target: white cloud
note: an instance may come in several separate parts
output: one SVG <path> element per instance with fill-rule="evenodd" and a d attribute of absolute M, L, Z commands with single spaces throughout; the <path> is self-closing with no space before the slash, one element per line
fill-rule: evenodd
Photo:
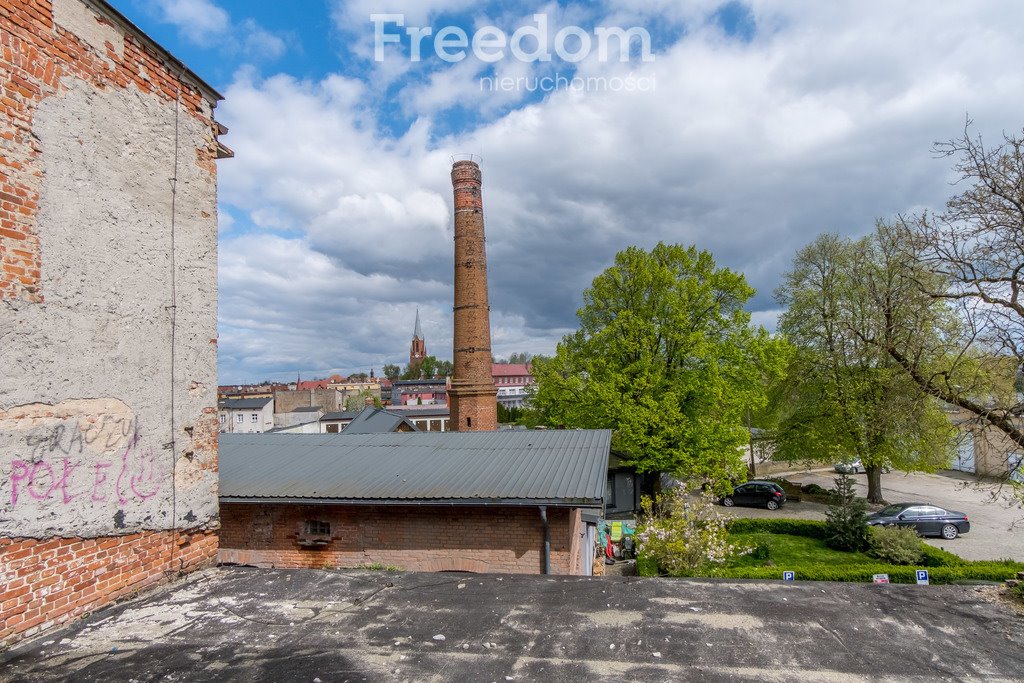
<path fill-rule="evenodd" d="M 240 23 L 239 29 L 242 36 L 242 46 L 246 55 L 258 61 L 273 61 L 284 55 L 287 49 L 285 40 L 261 27 L 258 23 L 251 19 L 247 19 Z"/>
<path fill-rule="evenodd" d="M 204 47 L 215 47 L 228 52 L 243 54 L 249 60 L 255 62 L 275 61 L 287 52 L 287 43 L 282 37 L 267 30 L 250 17 L 234 24 L 228 11 L 211 0 L 156 0 L 154 8 L 162 21 L 174 25 L 188 41 Z"/>
<path fill-rule="evenodd" d="M 222 247 L 222 364 L 227 382 L 261 378 L 263 373 L 335 369 L 346 373 L 405 359 L 416 305 L 425 317 L 429 353 L 450 355 L 451 263 L 449 153 L 483 151 L 494 352 L 499 356 L 522 350 L 549 354 L 560 335 L 573 325 L 582 291 L 622 247 L 666 241 L 689 243 L 711 250 L 721 264 L 743 271 L 758 290 L 754 319 L 771 327 L 777 314 L 771 293 L 796 250 L 824 229 L 850 233 L 868 231 L 877 217 L 941 204 L 950 193 L 948 161 L 930 156 L 931 142 L 957 135 L 968 110 L 984 134 L 1020 128 L 1024 101 L 1024 47 L 1013 30 L 1024 21 L 1024 5 L 933 3 L 928 8 L 870 1 L 778 5 L 762 0 L 750 3 L 758 29 L 749 43 L 727 36 L 707 18 L 719 3 L 651 1 L 604 9 L 625 24 L 659 20 L 688 29 L 650 65 L 582 63 L 582 76 L 656 76 L 656 92 L 561 92 L 503 114 L 519 95 L 481 95 L 475 68 L 462 65 L 398 92 L 399 104 L 420 117 L 402 137 L 387 136 L 378 117 L 379 81 L 332 76 L 315 83 L 282 76 L 262 80 L 244 71 L 230 88 L 217 116 L 231 128 L 229 141 L 238 157 L 221 165 L 221 196 L 238 220 Z M 453 104 L 483 113 L 484 125 L 437 141 L 436 124 Z M 266 226 L 276 234 L 240 233 L 242 222 Z M 453 5 L 432 3 L 419 8 L 427 18 Z M 369 5 L 349 2 L 344 11 L 365 11 Z M 500 65 L 508 73 L 519 73 L 517 64 Z"/>
<path fill-rule="evenodd" d="M 227 11 L 209 0 L 155 0 L 163 20 L 176 26 L 188 38 L 195 43 L 205 45 L 215 38 L 224 35 L 230 27 L 230 17 Z"/>

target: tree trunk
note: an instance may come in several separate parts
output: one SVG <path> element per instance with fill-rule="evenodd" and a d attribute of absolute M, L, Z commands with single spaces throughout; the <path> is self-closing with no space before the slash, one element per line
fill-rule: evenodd
<path fill-rule="evenodd" d="M 865 466 L 867 476 L 868 486 L 867 500 L 871 503 L 876 504 L 882 504 L 886 502 L 882 495 L 882 487 L 881 482 L 882 468 L 879 466 Z"/>

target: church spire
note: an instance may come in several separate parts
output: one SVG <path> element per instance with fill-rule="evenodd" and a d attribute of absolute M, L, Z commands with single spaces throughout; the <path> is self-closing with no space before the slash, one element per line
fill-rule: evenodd
<path fill-rule="evenodd" d="M 426 355 L 425 348 L 425 341 L 421 327 L 419 312 L 418 307 L 417 310 L 413 338 L 411 343 L 410 352 L 410 358 L 409 363 L 411 368 L 416 368 L 421 364 Z"/>

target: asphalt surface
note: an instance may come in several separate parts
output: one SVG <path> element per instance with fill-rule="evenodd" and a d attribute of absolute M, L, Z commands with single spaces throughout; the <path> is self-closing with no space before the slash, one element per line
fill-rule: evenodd
<path fill-rule="evenodd" d="M 953 680 L 1019 681 L 1024 673 L 1024 616 L 990 600 L 991 588 L 893 585 L 701 581 L 664 579 L 422 574 L 226 568 L 208 571 L 174 587 L 96 614 L 65 633 L 42 639 L 12 659 L 0 662 L 0 679 L 7 681 L 320 681 L 680 681 L 922 681 Z"/>
<path fill-rule="evenodd" d="M 931 545 L 943 548 L 968 560 L 995 560 L 1008 558 L 1024 562 L 1024 509 L 1000 496 L 998 486 L 978 482 L 969 476 L 958 473 L 932 474 L 893 472 L 882 476 L 883 497 L 890 503 L 923 502 L 966 513 L 971 523 L 971 532 L 951 541 L 935 538 L 924 539 Z M 744 517 L 782 517 L 825 520 L 826 505 L 802 501 L 788 502 L 779 512 L 753 508 L 732 508 L 731 514 Z M 837 474 L 829 469 L 780 474 L 796 484 L 817 484 L 825 488 L 832 488 Z M 866 496 L 867 488 L 866 474 L 850 475 L 855 480 L 859 496 Z"/>

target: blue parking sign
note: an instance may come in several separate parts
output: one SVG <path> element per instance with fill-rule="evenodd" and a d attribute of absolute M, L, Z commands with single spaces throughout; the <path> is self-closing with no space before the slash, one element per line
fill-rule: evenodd
<path fill-rule="evenodd" d="M 929 585 L 929 574 L 928 570 L 920 569 L 916 571 L 916 579 L 918 585 Z"/>
<path fill-rule="evenodd" d="M 788 582 L 795 581 L 795 572 L 791 571 L 783 571 L 783 580 Z"/>

